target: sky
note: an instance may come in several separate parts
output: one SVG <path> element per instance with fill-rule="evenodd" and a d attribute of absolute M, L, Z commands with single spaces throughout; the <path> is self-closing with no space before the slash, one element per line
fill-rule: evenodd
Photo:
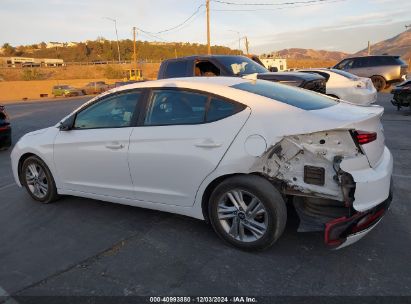
<path fill-rule="evenodd" d="M 404 25 L 411 24 L 411 1 L 387 0 L 233 0 L 218 1 L 211 0 L 210 7 L 211 43 L 237 48 L 239 37 L 248 36 L 251 52 L 258 54 L 292 47 L 320 49 L 352 53 L 365 48 L 369 39 L 373 44 L 386 39 L 405 31 Z M 0 0 L 0 45 L 7 42 L 14 46 L 38 43 L 42 41 L 78 41 L 93 40 L 99 37 L 115 40 L 114 23 L 105 17 L 117 19 L 118 34 L 120 39 L 132 39 L 132 26 L 144 31 L 138 31 L 138 39 L 147 41 L 188 42 L 206 43 L 206 27 L 205 0 L 56 0 Z M 175 27 L 199 10 L 187 23 L 174 30 L 157 34 L 158 32 Z M 258 4 L 276 4 L 274 5 L 239 5 L 225 4 L 220 2 Z M 298 2 L 293 5 L 284 5 L 285 2 Z M 244 49 L 243 38 L 240 47 Z"/>

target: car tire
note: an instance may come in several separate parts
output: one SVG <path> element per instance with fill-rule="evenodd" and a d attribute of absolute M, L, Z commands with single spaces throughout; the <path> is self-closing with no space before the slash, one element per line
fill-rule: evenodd
<path fill-rule="evenodd" d="M 208 208 L 210 221 L 217 235 L 224 240 L 237 248 L 248 251 L 261 250 L 268 248 L 281 236 L 285 228 L 287 217 L 287 212 L 286 205 L 279 191 L 267 180 L 262 177 L 253 175 L 243 175 L 229 178 L 225 180 L 215 188 L 210 197 Z"/>
<path fill-rule="evenodd" d="M 28 192 L 31 197 L 35 200 L 45 204 L 50 203 L 55 201 L 60 197 L 57 193 L 56 185 L 53 177 L 49 169 L 45 163 L 39 158 L 35 156 L 29 156 L 23 163 L 21 173 L 21 179 L 22 183 Z"/>
<path fill-rule="evenodd" d="M 371 79 L 375 88 L 376 88 L 377 92 L 379 92 L 385 88 L 386 84 L 386 80 L 381 76 L 372 76 Z"/>

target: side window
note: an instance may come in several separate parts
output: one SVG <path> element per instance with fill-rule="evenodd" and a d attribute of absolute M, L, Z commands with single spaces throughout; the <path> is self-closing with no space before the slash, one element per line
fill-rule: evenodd
<path fill-rule="evenodd" d="M 77 114 L 74 125 L 75 130 L 76 129 L 105 128 L 130 127 L 132 122 L 136 107 L 141 97 L 142 92 L 129 92 L 126 93 L 108 97 L 101 100 L 90 106 Z"/>
<path fill-rule="evenodd" d="M 187 75 L 187 73 L 188 61 L 171 61 L 167 63 L 165 74 L 165 78 L 184 77 L 188 76 Z"/>
<path fill-rule="evenodd" d="M 364 68 L 370 66 L 370 62 L 369 57 L 363 57 L 355 59 L 355 61 L 353 65 L 353 68 Z"/>
<path fill-rule="evenodd" d="M 195 76 L 203 76 L 207 77 L 214 76 L 220 76 L 220 69 L 212 63 L 208 61 L 199 61 L 201 62 L 197 62 L 195 66 Z"/>
<path fill-rule="evenodd" d="M 150 101 L 145 120 L 145 125 L 171 125 L 192 124 L 203 123 L 205 116 L 205 110 L 208 98 L 206 95 L 188 91 L 168 90 L 153 90 Z"/>
<path fill-rule="evenodd" d="M 228 117 L 237 113 L 243 110 L 246 107 L 241 105 L 232 103 L 225 100 L 215 98 L 211 98 L 206 117 L 206 122 L 210 122 L 222 119 Z"/>
<path fill-rule="evenodd" d="M 337 69 L 345 70 L 350 69 L 353 67 L 354 60 L 352 59 L 348 59 L 343 61 L 337 66 Z"/>

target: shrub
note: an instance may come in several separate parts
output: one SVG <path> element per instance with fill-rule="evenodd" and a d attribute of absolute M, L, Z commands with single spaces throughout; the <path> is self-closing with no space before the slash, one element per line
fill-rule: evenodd
<path fill-rule="evenodd" d="M 123 78 L 123 70 L 119 68 L 111 66 L 107 66 L 105 69 L 104 74 L 105 77 L 109 79 L 118 79 Z"/>
<path fill-rule="evenodd" d="M 26 81 L 36 80 L 40 80 L 44 79 L 44 75 L 37 69 L 23 69 L 22 72 L 22 79 Z"/>

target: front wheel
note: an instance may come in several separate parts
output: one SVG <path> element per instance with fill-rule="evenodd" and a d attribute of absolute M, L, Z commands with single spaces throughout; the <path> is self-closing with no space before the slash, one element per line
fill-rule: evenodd
<path fill-rule="evenodd" d="M 211 224 L 218 235 L 224 240 L 238 248 L 246 250 L 261 250 L 269 247 L 280 237 L 284 230 L 287 218 L 287 212 L 285 203 L 281 195 L 274 187 L 271 183 L 262 177 L 250 175 L 251 176 L 238 176 L 227 179 L 217 186 L 210 197 L 209 206 L 209 212 Z"/>
<path fill-rule="evenodd" d="M 57 189 L 52 175 L 46 164 L 42 160 L 35 156 L 31 156 L 26 159 L 23 163 L 22 167 L 21 176 L 22 182 L 28 192 L 33 199 L 40 202 L 45 203 L 50 203 L 58 199 Z"/>

